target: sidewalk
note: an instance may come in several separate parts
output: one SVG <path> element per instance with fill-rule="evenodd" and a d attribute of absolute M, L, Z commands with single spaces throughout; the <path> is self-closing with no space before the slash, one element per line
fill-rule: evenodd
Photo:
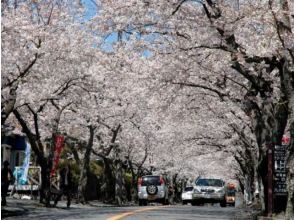
<path fill-rule="evenodd" d="M 34 207 L 35 205 L 35 201 L 31 200 L 23 200 L 19 199 L 7 198 L 7 206 L 1 206 L 1 218 L 5 218 L 6 217 L 23 215 L 27 213 L 29 209 L 29 207 Z"/>
<path fill-rule="evenodd" d="M 25 215 L 37 209 L 41 211 L 43 209 L 48 209 L 47 207 L 46 207 L 37 200 L 21 199 L 8 197 L 7 200 L 7 206 L 1 206 L 1 218 L 3 218 L 15 216 Z M 114 207 L 114 205 L 108 204 L 104 204 L 103 202 L 97 201 L 91 201 L 87 204 L 86 205 L 80 204 L 76 204 L 76 200 L 73 200 L 71 206 L 69 207 L 74 208 L 78 208 L 83 209 L 97 207 Z M 62 201 L 59 201 L 56 208 L 50 207 L 49 209 L 68 209 L 66 205 L 66 200 Z M 53 204 L 53 202 L 50 203 Z"/>

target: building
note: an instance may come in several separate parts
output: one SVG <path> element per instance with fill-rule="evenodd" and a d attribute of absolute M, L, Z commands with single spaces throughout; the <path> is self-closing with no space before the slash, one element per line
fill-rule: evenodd
<path fill-rule="evenodd" d="M 1 165 L 5 160 L 9 161 L 11 169 L 14 170 L 14 167 L 18 166 L 22 166 L 24 159 L 25 155 L 26 143 L 26 137 L 18 134 L 12 134 L 8 135 L 3 135 L 1 138 Z"/>

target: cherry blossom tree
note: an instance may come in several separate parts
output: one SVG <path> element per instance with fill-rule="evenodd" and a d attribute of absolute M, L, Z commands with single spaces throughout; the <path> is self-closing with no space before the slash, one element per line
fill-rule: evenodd
<path fill-rule="evenodd" d="M 81 170 L 80 183 L 80 195 L 85 191 L 90 160 L 96 156 L 104 159 L 105 182 L 109 185 L 109 193 L 114 186 L 121 193 L 121 185 L 117 188 L 112 182 L 122 178 L 122 162 L 126 161 L 132 174 L 132 184 L 135 195 L 136 179 L 144 169 L 168 174 L 173 179 L 189 177 L 193 178 L 201 174 L 219 176 L 229 181 L 240 171 L 245 186 L 257 185 L 265 210 L 267 201 L 266 156 L 268 146 L 280 143 L 287 124 L 290 129 L 292 140 L 288 150 L 288 193 L 292 196 L 293 132 L 293 43 L 290 12 L 294 5 L 287 1 L 239 1 L 238 7 L 231 1 L 177 1 L 103 1 L 99 2 L 99 12 L 87 21 L 82 6 L 76 2 L 48 1 L 32 1 L 12 5 L 7 1 L 4 6 L 2 24 L 2 63 L 2 122 L 4 124 L 12 111 L 28 137 L 42 167 L 44 184 L 48 184 L 46 169 L 50 168 L 49 162 L 53 152 L 52 146 L 46 156 L 43 140 L 52 139 L 57 132 L 65 134 Z M 83 159 L 74 148 L 77 144 L 82 146 Z M 289 196 L 287 215 L 291 215 L 291 196 Z M 239 171 L 226 172 L 237 164 Z M 109 42 L 115 35 L 117 40 Z"/>
<path fill-rule="evenodd" d="M 56 1 L 48 2 L 44 1 L 36 2 L 31 2 L 27 1 L 14 5 L 7 4 L 3 11 L 2 28 L 2 38 L 3 46 L 2 57 L 6 64 L 2 66 L 2 101 L 2 112 L 5 118 L 9 117 L 10 112 L 13 112 L 27 137 L 37 158 L 38 163 L 42 169 L 42 177 L 41 196 L 40 200 L 43 200 L 45 193 L 45 188 L 48 188 L 50 184 L 50 164 L 53 153 L 53 147 L 49 148 L 49 155 L 46 155 L 44 140 L 49 139 L 59 132 L 59 124 L 65 110 L 70 106 L 78 102 L 78 96 L 85 92 L 86 85 L 85 80 L 87 77 L 84 70 L 87 69 L 87 63 L 92 62 L 88 52 L 84 50 L 83 56 L 79 57 L 75 56 L 82 51 L 75 46 L 79 45 L 84 48 L 92 48 L 90 41 L 86 36 L 85 32 L 81 31 L 81 26 L 75 22 L 66 3 Z M 80 35 L 72 34 L 79 31 Z"/>
<path fill-rule="evenodd" d="M 228 101 L 237 105 L 249 116 L 259 151 L 257 172 L 261 188 L 267 189 L 266 168 L 266 154 L 268 147 L 273 144 L 280 144 L 288 120 L 292 127 L 293 106 L 292 101 L 293 85 L 291 84 L 293 71 L 293 55 L 290 12 L 293 5 L 286 1 L 240 2 L 238 8 L 232 6 L 231 2 L 211 1 L 158 1 L 154 2 L 150 1 L 139 2 L 134 0 L 126 3 L 114 4 L 110 2 L 103 2 L 104 12 L 108 17 L 102 25 L 106 30 L 136 37 L 144 35 L 142 46 L 160 60 L 155 68 L 166 81 L 173 85 L 187 86 L 208 91 L 209 95 L 217 96 L 222 101 Z M 289 156 L 288 164 L 291 166 L 293 158 L 292 151 L 293 143 L 288 150 Z M 260 190 L 263 199 L 263 210 L 267 200 L 265 190 Z M 291 215 L 291 200 L 290 195 L 287 210 L 287 215 Z M 291 172 L 290 168 L 288 189 L 291 196 Z"/>

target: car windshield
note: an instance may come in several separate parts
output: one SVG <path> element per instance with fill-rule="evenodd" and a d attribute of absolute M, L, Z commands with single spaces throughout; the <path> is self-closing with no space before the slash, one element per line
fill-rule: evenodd
<path fill-rule="evenodd" d="M 193 191 L 193 187 L 186 187 L 184 191 L 186 192 L 191 191 Z"/>
<path fill-rule="evenodd" d="M 230 196 L 235 196 L 235 190 L 227 190 L 227 195 Z"/>
<path fill-rule="evenodd" d="M 196 181 L 196 186 L 209 186 L 222 187 L 224 183 L 223 182 L 222 180 L 218 179 L 199 179 L 197 180 Z"/>
<path fill-rule="evenodd" d="M 142 177 L 142 186 L 155 185 L 161 185 L 160 182 L 160 177 L 158 176 L 144 176 L 146 177 Z"/>

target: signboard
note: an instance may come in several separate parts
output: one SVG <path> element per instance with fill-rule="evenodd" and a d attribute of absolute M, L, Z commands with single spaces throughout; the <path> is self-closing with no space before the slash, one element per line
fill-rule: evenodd
<path fill-rule="evenodd" d="M 29 166 L 27 176 L 27 180 L 25 183 L 20 181 L 19 181 L 21 177 L 21 172 L 18 172 L 24 168 L 17 166 L 14 171 L 15 181 L 12 186 L 10 184 L 8 190 L 11 191 L 10 195 L 11 195 L 16 192 L 19 194 L 21 194 L 17 191 L 36 191 L 40 189 L 41 183 L 41 167 L 37 166 Z"/>
<path fill-rule="evenodd" d="M 287 195 L 286 180 L 286 145 L 276 145 L 274 149 L 274 191 L 275 195 Z"/>
<path fill-rule="evenodd" d="M 53 176 L 55 174 L 56 170 L 59 160 L 62 149 L 64 145 L 64 137 L 60 135 L 56 135 L 55 138 L 55 145 L 54 152 L 53 165 L 50 175 Z"/>

